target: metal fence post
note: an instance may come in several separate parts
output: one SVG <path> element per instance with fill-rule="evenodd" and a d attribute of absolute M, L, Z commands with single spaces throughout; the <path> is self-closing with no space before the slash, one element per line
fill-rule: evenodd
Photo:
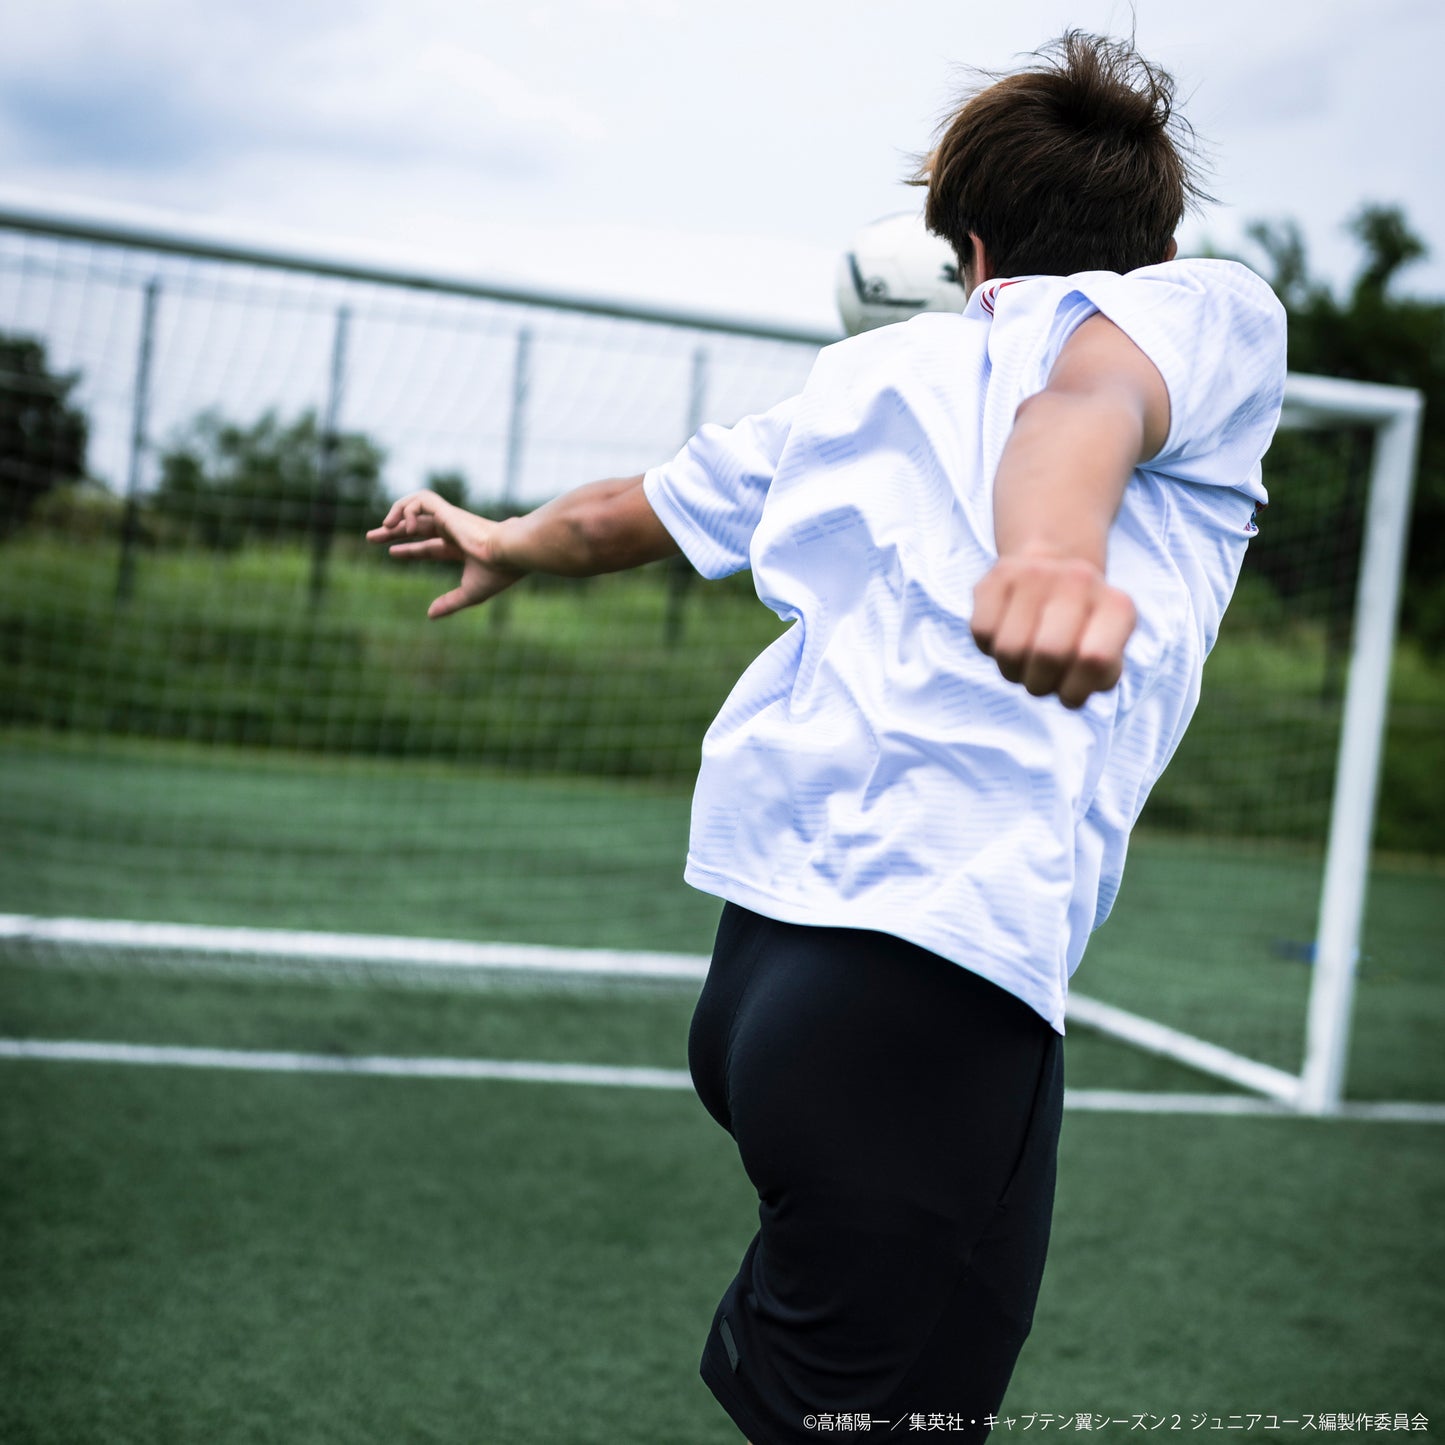
<path fill-rule="evenodd" d="M 514 359 L 512 393 L 508 427 L 506 455 L 498 510 L 503 518 L 512 512 L 519 487 L 526 439 L 527 405 L 530 388 L 532 332 L 528 326 L 518 329 Z M 488 606 L 491 624 L 496 630 L 504 627 L 510 614 L 511 598 L 506 592 L 491 601 Z"/>
<path fill-rule="evenodd" d="M 145 286 L 133 402 L 130 454 L 120 540 L 120 552 L 116 584 L 117 602 L 127 603 L 133 594 L 135 578 L 135 553 L 139 538 L 139 493 L 147 439 L 150 378 L 157 304 L 160 288 L 159 279 L 154 277 Z"/>
<path fill-rule="evenodd" d="M 668 562 L 668 588 L 663 640 L 669 648 L 682 641 L 685 599 L 697 575 L 685 556 L 678 555 Z M 699 344 L 693 354 L 685 441 L 690 439 L 701 426 L 705 403 L 709 358 L 707 348 Z"/>
<path fill-rule="evenodd" d="M 314 611 L 320 607 L 326 587 L 327 565 L 336 518 L 338 486 L 337 473 L 338 431 L 344 384 L 347 341 L 350 315 L 347 307 L 343 306 L 337 310 L 333 342 L 328 395 L 318 446 L 316 487 L 313 509 L 313 539 L 309 595 L 310 608 Z"/>
<path fill-rule="evenodd" d="M 532 333 L 530 328 L 523 326 L 517 334 L 513 373 L 513 383 L 501 501 L 505 508 L 510 508 L 518 491 L 526 437 L 526 417 L 530 378 Z"/>

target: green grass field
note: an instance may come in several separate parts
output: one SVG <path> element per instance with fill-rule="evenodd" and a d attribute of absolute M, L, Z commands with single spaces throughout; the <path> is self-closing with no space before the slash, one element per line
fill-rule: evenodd
<path fill-rule="evenodd" d="M 0 1078 L 0 1441 L 279 1442 L 728 1442 L 737 1437 L 694 1374 L 703 1329 L 754 1223 L 754 1203 L 730 1144 L 689 1094 L 535 1084 L 312 1077 L 7 1060 Z M 0 753 L 0 824 L 9 843 L 0 883 L 0 910 L 705 950 L 716 907 L 679 881 L 687 799 L 678 789 L 625 781 L 509 779 L 489 770 L 32 733 L 11 735 Z M 1071 1113 L 1066 1123 L 1054 1245 L 1036 1326 L 1008 1398 L 1007 1413 L 1171 1417 L 1363 1412 L 1442 1416 L 1445 1383 L 1435 1346 L 1445 1157 L 1437 1126 Z M 688 986 L 417 986 L 349 970 L 281 979 L 10 948 L 0 956 L 0 1034 L 314 1052 L 684 1066 Z M 1125 893 L 1080 974 L 1091 991 L 1268 1055 L 1297 1039 L 1308 968 L 1277 945 L 1309 937 L 1311 860 L 1298 850 L 1164 835 L 1139 837 Z M 1441 873 L 1417 862 L 1384 862 L 1375 872 L 1351 1073 L 1352 1096 L 1442 1099 Z M 1196 1092 L 1222 1087 L 1078 1029 L 1069 1038 L 1070 1086 Z M 469 830 L 512 840 L 468 866 Z"/>
<path fill-rule="evenodd" d="M 602 1445 L 613 1440 L 698 1445 L 738 1438 L 695 1377 L 696 1358 L 712 1307 L 754 1225 L 754 1205 L 730 1144 L 689 1095 L 542 1085 L 254 1075 L 43 1063 L 0 1063 L 0 1439 L 21 1442 L 507 1442 L 511 1445 Z M 1004 1412 L 1190 1415 L 1422 1412 L 1437 1429 L 1445 1393 L 1438 1357 L 1439 1199 L 1445 1179 L 1438 1129 L 1430 1126 L 1073 1114 L 1066 1120 L 1053 1248 L 1037 1319 Z M 582 1000 L 508 1037 L 530 1056 L 565 1041 L 573 1054 L 589 1052 Z M 500 1046 L 486 995 L 449 996 L 443 1032 Z M 372 1024 L 350 1035 L 334 1023 L 330 1043 L 374 1043 Z M 287 1036 L 254 1020 L 231 1037 Z M 1297 1427 L 1252 1436 L 1305 1438 Z M 279 1024 L 294 998 L 271 1004 Z"/>
<path fill-rule="evenodd" d="M 454 1442 L 458 1445 L 722 1445 L 738 1437 L 694 1375 L 705 1325 L 753 1227 L 755 1206 L 731 1145 L 688 1093 L 538 1084 L 292 1075 L 0 1060 L 0 1442 Z M 7 546 L 0 574 L 0 912 L 707 952 L 718 906 L 680 881 L 696 742 L 730 680 L 776 627 L 741 587 L 689 597 L 682 649 L 665 642 L 666 590 L 655 575 L 521 594 L 501 626 L 481 615 L 429 630 L 419 622 L 429 580 L 339 557 L 323 616 L 306 621 L 301 555 L 146 556 L 130 611 L 113 607 L 110 574 L 45 540 Z M 1121 1435 L 1133 1416 L 1192 1418 L 1364 1411 L 1445 1419 L 1445 1375 L 1437 1356 L 1445 1154 L 1438 1125 L 1071 1112 L 1066 1122 L 1054 1246 L 1037 1322 L 1006 1405 L 1012 1416 L 1102 1414 Z M 1283 628 L 1211 660 L 1207 706 L 1135 838 L 1123 893 L 1077 979 L 1080 989 L 1290 1069 L 1299 1066 L 1336 700 L 1322 696 L 1319 636 Z M 683 1067 L 692 990 L 678 985 L 551 986 L 494 978 L 451 988 L 353 968 L 290 974 L 10 945 L 0 949 L 0 1036 L 317 1052 Z M 1348 1085 L 1352 1099 L 1444 1100 L 1445 672 L 1406 649 L 1397 667 L 1385 774 L 1385 844 L 1372 875 Z M 1071 1088 L 1200 1093 L 1225 1087 L 1076 1028 L 1067 1045 Z M 1236 1431 L 1266 1440 L 1311 1431 Z"/>
<path fill-rule="evenodd" d="M 30 733 L 10 735 L 0 752 L 0 828 L 16 843 L 0 872 L 0 911 L 707 953 L 718 905 L 680 882 L 689 802 L 681 788 L 603 779 L 525 779 L 480 768 Z M 1096 936 L 1077 982 L 1081 989 L 1289 1069 L 1299 1068 L 1319 878 L 1318 856 L 1298 847 L 1144 832 L 1136 837 L 1116 914 Z M 1374 873 L 1358 995 L 1350 1090 L 1353 1097 L 1445 1099 L 1445 1060 L 1437 1042 L 1445 1004 L 1437 938 L 1445 915 L 1445 869 L 1412 860 L 1381 860 Z M 1111 1051 L 1106 1072 L 1089 1083 L 1108 1087 L 1119 1061 Z"/>

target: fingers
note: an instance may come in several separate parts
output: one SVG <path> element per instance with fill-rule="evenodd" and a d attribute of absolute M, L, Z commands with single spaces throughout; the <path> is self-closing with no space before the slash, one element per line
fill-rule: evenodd
<path fill-rule="evenodd" d="M 393 544 L 388 548 L 390 555 L 411 560 L 425 560 L 464 561 L 465 554 L 455 544 L 444 538 L 433 539 Z"/>
<path fill-rule="evenodd" d="M 369 540 L 382 542 L 405 536 L 420 538 L 446 535 L 446 530 L 435 517 L 425 514 L 404 516 L 393 525 L 385 525 L 371 530 L 366 534 Z"/>
<path fill-rule="evenodd" d="M 1117 589 L 1107 588 L 1092 612 L 1074 649 L 1072 660 L 1056 688 L 1061 701 L 1068 708 L 1080 708 L 1092 694 L 1114 688 L 1122 674 L 1125 646 L 1136 625 L 1137 613 L 1130 599 Z"/>
<path fill-rule="evenodd" d="M 463 571 L 458 586 L 434 599 L 427 611 L 430 618 L 445 617 L 485 601 L 516 582 L 522 574 L 495 567 L 482 556 L 489 533 L 495 530 L 495 524 L 455 506 L 434 492 L 425 489 L 394 501 L 380 524 L 366 533 L 368 540 L 388 545 L 392 555 L 404 560 L 461 562 Z"/>
<path fill-rule="evenodd" d="M 998 631 L 1008 605 L 1011 588 L 1008 572 L 1000 565 L 990 570 L 979 582 L 974 591 L 971 630 L 974 638 L 981 651 L 999 661 L 997 642 Z M 1006 664 L 1000 660 L 1000 668 L 1011 681 L 1018 681 L 1017 677 L 1010 677 Z"/>
<path fill-rule="evenodd" d="M 422 538 L 446 534 L 446 524 L 452 513 L 458 510 L 434 491 L 421 490 L 394 501 L 381 524 L 366 534 L 369 540 L 381 542 L 403 535 Z"/>
<path fill-rule="evenodd" d="M 1031 557 L 1004 559 L 981 581 L 975 591 L 972 630 L 981 651 L 995 659 L 1003 676 L 1039 697 L 1056 694 L 1067 708 L 1081 707 L 1093 693 L 1113 688 L 1122 673 L 1124 647 L 1137 621 L 1133 604 L 1125 594 L 1108 585 L 1100 571 L 1089 563 L 1068 559 Z"/>
<path fill-rule="evenodd" d="M 463 609 L 486 602 L 517 582 L 522 574 L 500 571 L 477 562 L 474 558 L 467 558 L 458 587 L 434 599 L 428 610 L 428 616 L 434 619 L 448 616 Z"/>
<path fill-rule="evenodd" d="M 1096 569 L 1086 562 L 1055 558 L 1009 558 L 1000 561 L 980 582 L 975 591 L 972 630 L 981 650 L 993 658 L 1008 681 L 1022 683 L 1038 696 L 1052 691 L 1067 669 L 1091 607 L 1106 584 Z"/>
<path fill-rule="evenodd" d="M 482 600 L 463 587 L 460 586 L 436 598 L 429 606 L 427 615 L 431 620 L 451 615 Z"/>

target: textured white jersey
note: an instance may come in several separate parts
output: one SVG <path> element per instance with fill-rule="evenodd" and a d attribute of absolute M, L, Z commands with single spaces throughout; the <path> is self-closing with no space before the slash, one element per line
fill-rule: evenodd
<path fill-rule="evenodd" d="M 963 314 L 927 314 L 823 349 L 800 396 L 729 428 L 706 425 L 672 462 L 646 473 L 646 497 L 697 570 L 715 578 L 751 565 L 759 598 L 792 626 L 747 669 L 706 735 L 694 803 L 686 879 L 695 886 L 782 921 L 872 929 L 902 937 L 982 974 L 1024 1000 L 1062 1032 L 1068 980 L 1118 891 L 1129 834 L 1150 789 L 1182 737 L 1264 493 L 1258 467 L 1278 421 L 1285 375 L 1285 315 L 1266 284 L 1237 263 L 1190 260 L 1136 270 L 995 282 L 976 290 Z M 1108 580 L 1132 597 L 1139 615 L 1119 685 L 1074 712 L 1007 682 L 970 637 L 973 587 L 995 562 L 993 476 L 1020 402 L 1042 389 L 1064 341 L 1095 311 L 1107 315 L 1151 358 L 1169 388 L 1171 430 L 1161 453 L 1132 477 L 1109 537 Z"/>

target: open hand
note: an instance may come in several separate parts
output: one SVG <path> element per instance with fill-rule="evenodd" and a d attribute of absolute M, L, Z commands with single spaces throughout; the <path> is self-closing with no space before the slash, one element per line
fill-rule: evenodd
<path fill-rule="evenodd" d="M 1080 708 L 1092 694 L 1113 688 L 1122 673 L 1125 645 L 1138 619 L 1134 605 L 1125 593 L 1108 584 L 1101 570 L 1085 560 L 1032 554 L 1003 557 L 975 588 L 972 633 L 981 650 L 996 661 L 1003 676 L 1039 697 L 1055 694 L 1067 708 Z"/>
<path fill-rule="evenodd" d="M 421 489 L 394 502 L 380 526 L 367 532 L 367 541 L 389 545 L 390 555 L 413 560 L 445 560 L 462 564 L 459 586 L 437 597 L 428 608 L 429 618 L 439 618 L 491 599 L 525 574 L 499 566 L 494 559 L 494 536 L 500 525 L 448 502 L 434 491 Z"/>

